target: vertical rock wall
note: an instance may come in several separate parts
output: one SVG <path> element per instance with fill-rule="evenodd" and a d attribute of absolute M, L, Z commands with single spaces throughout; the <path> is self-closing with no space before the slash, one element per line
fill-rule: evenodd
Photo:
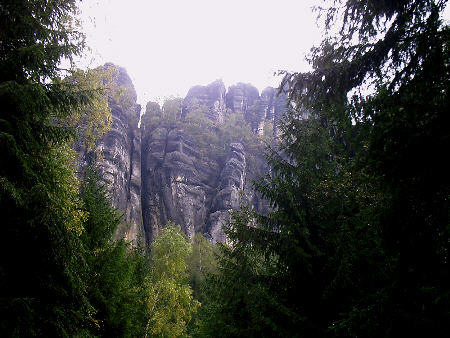
<path fill-rule="evenodd" d="M 230 218 L 229 211 L 239 208 L 242 193 L 244 189 L 246 174 L 246 161 L 244 147 L 241 143 L 232 143 L 229 150 L 229 154 L 225 164 L 220 174 L 219 181 L 217 187 L 218 192 L 214 197 L 209 213 L 207 223 L 208 235 L 213 243 L 226 241 L 226 236 L 222 228 Z"/>
<path fill-rule="evenodd" d="M 267 121 L 275 123 L 285 109 L 285 98 L 276 95 L 276 89 L 267 88 L 260 95 L 255 87 L 241 83 L 230 87 L 227 93 L 223 81 L 216 81 L 206 86 L 197 86 L 190 89 L 182 104 L 181 121 L 155 124 L 144 122 L 161 119 L 164 114 L 157 103 L 149 103 L 140 130 L 138 126 L 140 106 L 136 104 L 136 96 L 131 80 L 124 69 L 119 68 L 118 85 L 131 89 L 132 97 L 126 103 L 112 97 L 109 101 L 113 118 L 112 128 L 98 143 L 97 148 L 102 155 L 100 167 L 115 206 L 124 212 L 125 222 L 117 231 L 116 236 L 135 242 L 142 240 L 148 244 L 157 236 L 168 221 L 179 225 L 190 238 L 197 232 L 201 232 L 213 242 L 221 242 L 227 239 L 221 227 L 229 220 L 229 211 L 238 208 L 243 197 L 259 212 L 267 212 L 269 206 L 253 191 L 252 180 L 267 170 L 262 153 L 256 153 L 239 139 L 232 140 L 217 155 L 208 144 L 194 135 L 188 125 L 182 122 L 192 114 L 202 114 L 212 123 L 209 130 L 202 130 L 203 134 L 211 133 L 220 138 L 220 133 L 216 135 L 217 127 L 225 122 L 230 114 L 242 114 L 246 122 L 250 124 L 255 134 L 261 134 Z M 86 154 L 81 158 L 86 162 Z"/>
<path fill-rule="evenodd" d="M 107 63 L 104 67 L 115 67 L 118 73 L 116 80 L 118 87 L 122 88 L 127 95 L 124 99 L 113 97 L 108 98 L 110 108 L 113 119 L 111 129 L 97 142 L 96 151 L 99 155 L 98 165 L 102 176 L 105 182 L 114 206 L 124 213 L 124 222 L 117 230 L 115 238 L 124 238 L 132 242 L 143 241 L 145 234 L 142 222 L 141 195 L 141 136 L 138 124 L 141 108 L 136 102 L 136 94 L 131 80 L 124 69 Z M 80 164 L 81 169 L 86 166 L 92 157 L 92 152 L 88 153 L 79 149 L 81 153 Z"/>
<path fill-rule="evenodd" d="M 229 220 L 229 212 L 239 207 L 243 197 L 259 212 L 267 212 L 269 206 L 254 192 L 251 181 L 266 170 L 262 153 L 256 154 L 238 139 L 228 145 L 225 156 L 208 152 L 208 144 L 203 144 L 191 134 L 192 130 L 181 122 L 172 124 L 145 124 L 141 125 L 142 139 L 142 199 L 143 219 L 147 242 L 151 242 L 169 220 L 179 225 L 190 238 L 197 232 L 202 232 L 213 242 L 220 242 L 227 239 L 221 227 Z M 182 115 L 188 122 L 190 114 L 200 111 L 217 126 L 225 122 L 230 114 L 242 114 L 255 132 L 264 127 L 264 122 L 268 120 L 273 123 L 280 114 L 280 107 L 275 104 L 282 102 L 276 95 L 276 89 L 267 88 L 260 97 L 257 89 L 249 84 L 240 83 L 226 91 L 222 81 L 216 81 L 206 86 L 197 86 L 190 89 L 182 104 Z M 162 110 L 154 103 L 149 103 L 144 121 L 160 116 Z M 247 165 L 247 157 L 252 157 L 258 168 Z M 203 133 L 217 133 L 214 128 L 210 130 L 202 130 Z"/>
<path fill-rule="evenodd" d="M 215 180 L 214 173 L 216 169 L 214 163 L 205 163 L 196 149 L 196 142 L 188 135 L 179 129 L 173 129 L 163 126 L 150 131 L 143 130 L 143 148 L 144 152 L 143 159 L 143 217 L 147 241 L 152 241 L 159 233 L 162 227 L 169 221 L 180 225 L 188 236 L 192 237 L 195 232 L 205 232 L 204 226 L 208 207 L 208 202 L 211 198 L 210 184 Z"/>
<path fill-rule="evenodd" d="M 219 123 L 223 123 L 226 110 L 225 102 L 226 88 L 221 80 L 218 80 L 206 86 L 196 86 L 191 88 L 188 93 L 183 102 L 183 114 L 186 116 L 192 110 L 202 106 L 207 108 L 207 117 L 213 121 Z"/>

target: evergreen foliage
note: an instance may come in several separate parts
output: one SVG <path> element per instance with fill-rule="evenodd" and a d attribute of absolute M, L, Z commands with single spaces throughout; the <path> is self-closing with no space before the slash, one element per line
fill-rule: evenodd
<path fill-rule="evenodd" d="M 74 0 L 59 0 L 50 2 L 2 1 L 0 16 L 0 104 L 0 154 L 2 161 L 0 168 L 0 203 L 3 211 L 0 262 L 1 317 L 0 330 L 3 334 L 20 336 L 43 335 L 63 336 L 79 332 L 90 316 L 91 308 L 86 295 L 85 277 L 87 272 L 86 264 L 78 254 L 82 250 L 79 235 L 82 231 L 84 218 L 78 193 L 78 183 L 72 167 L 74 155 L 66 144 L 71 134 L 67 128 L 55 125 L 54 120 L 66 117 L 80 105 L 87 103 L 92 95 L 68 89 L 58 78 L 60 73 L 57 65 L 61 60 L 80 53 L 83 46 L 82 36 L 74 28 L 72 17 L 76 10 Z"/>
<path fill-rule="evenodd" d="M 225 336 L 359 336 L 370 337 L 389 336 L 448 336 L 447 320 L 449 315 L 448 205 L 449 185 L 447 164 L 442 161 L 441 149 L 448 149 L 449 28 L 438 19 L 446 1 L 338 1 L 322 14 L 330 33 L 319 47 L 312 49 L 310 60 L 313 70 L 307 73 L 286 74 L 281 87 L 286 88 L 297 109 L 286 115 L 280 127 L 280 146 L 269 154 L 270 174 L 256 184 L 257 190 L 272 203 L 273 211 L 267 216 L 257 215 L 245 209 L 235 216 L 228 229 L 231 246 L 224 246 L 218 275 L 212 278 L 204 325 L 208 332 L 223 332 Z M 337 35 L 331 35 L 333 21 L 343 24 Z M 261 302 L 255 303 L 255 293 Z"/>
<path fill-rule="evenodd" d="M 79 134 L 89 146 L 109 128 L 110 114 L 105 97 L 105 83 L 97 71 L 73 72 L 71 77 L 61 80 L 64 74 L 58 68 L 60 60 L 79 54 L 83 47 L 83 36 L 74 29 L 75 1 L 68 0 L 44 1 L 2 1 L 0 8 L 0 113 L 0 203 L 2 211 L 2 239 L 0 254 L 0 336 L 71 336 L 108 335 L 131 336 L 143 334 L 147 318 L 144 287 L 149 265 L 141 249 L 131 250 L 124 241 L 112 242 L 111 237 L 121 219 L 105 196 L 104 188 L 97 185 L 98 177 L 91 172 L 83 182 L 81 191 L 75 168 L 76 153 L 70 148 L 78 127 L 87 132 Z"/>
<path fill-rule="evenodd" d="M 86 170 L 82 186 L 81 195 L 85 212 L 87 217 L 84 223 L 85 230 L 81 237 L 84 246 L 86 261 L 89 268 L 88 289 L 88 296 L 94 311 L 91 327 L 92 332 L 100 336 L 136 336 L 144 334 L 146 314 L 145 298 L 147 291 L 145 281 L 150 273 L 150 263 L 142 247 L 131 248 L 124 240 L 113 241 L 113 235 L 122 221 L 122 216 L 111 206 L 111 202 L 108 198 L 105 186 L 99 184 L 102 180 L 94 167 L 90 167 Z"/>
<path fill-rule="evenodd" d="M 289 336 L 290 319 L 287 315 L 286 310 L 272 292 L 268 285 L 273 280 L 273 276 L 276 266 L 276 260 L 270 259 L 265 259 L 263 250 L 244 240 L 237 241 L 237 237 L 248 233 L 248 224 L 253 222 L 254 213 L 247 207 L 242 207 L 241 211 L 233 213 L 231 227 L 226 230 L 229 240 L 234 245 L 219 244 L 218 263 L 217 271 L 208 274 L 204 291 L 204 301 L 199 315 L 200 319 L 198 335 L 202 337 L 274 337 L 278 336 L 282 337 Z M 285 320 L 288 325 L 287 330 L 280 323 Z"/>

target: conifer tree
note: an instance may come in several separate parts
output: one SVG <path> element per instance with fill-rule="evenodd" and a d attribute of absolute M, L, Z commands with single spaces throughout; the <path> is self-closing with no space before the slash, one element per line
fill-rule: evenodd
<path fill-rule="evenodd" d="M 60 81 L 61 74 L 58 64 L 65 58 L 70 59 L 81 52 L 84 44 L 82 35 L 75 28 L 76 0 L 37 1 L 7 0 L 0 4 L 0 158 L 0 202 L 2 213 L 2 240 L 0 244 L 0 331 L 7 336 L 30 336 L 34 335 L 63 336 L 80 333 L 90 320 L 92 309 L 86 296 L 86 264 L 78 254 L 83 249 L 79 236 L 83 229 L 84 215 L 78 195 L 78 182 L 73 168 L 75 155 L 70 149 L 67 142 L 72 134 L 69 129 L 55 122 L 68 116 L 81 105 L 88 103 L 93 93 L 76 91 L 76 87 Z"/>
<path fill-rule="evenodd" d="M 319 47 L 312 49 L 310 60 L 313 70 L 307 73 L 286 73 L 281 88 L 286 89 L 296 108 L 287 114 L 281 124 L 281 145 L 269 154 L 270 174 L 256 184 L 258 191 L 272 203 L 273 211 L 266 216 L 244 213 L 230 224 L 228 231 L 231 242 L 219 264 L 219 273 L 212 281 L 210 311 L 206 323 L 233 335 L 259 336 L 263 335 L 306 336 L 334 336 L 395 337 L 400 335 L 445 336 L 449 331 L 445 319 L 449 314 L 448 205 L 448 165 L 442 162 L 439 149 L 448 149 L 448 110 L 449 66 L 448 27 L 441 22 L 439 15 L 446 1 L 335 1 L 324 15 L 324 22 L 329 33 Z M 265 309 L 276 303 L 277 311 L 260 311 L 262 318 L 257 319 L 252 293 L 255 286 L 266 294 L 258 304 Z M 260 270 L 261 263 L 249 261 L 255 254 L 273 269 Z M 333 35 L 332 23 L 342 23 L 337 35 Z M 241 313 L 245 320 L 232 316 Z M 269 322 L 271 329 L 263 330 Z"/>
<path fill-rule="evenodd" d="M 143 336 L 146 322 L 146 280 L 150 272 L 150 263 L 144 248 L 140 247 L 131 248 L 124 240 L 113 240 L 113 235 L 119 225 L 123 222 L 123 218 L 119 211 L 113 208 L 110 200 L 107 196 L 106 187 L 101 184 L 102 180 L 94 165 L 90 165 L 85 172 L 81 188 L 81 194 L 84 210 L 87 216 L 83 224 L 84 230 L 81 237 L 84 251 L 79 253 L 84 255 L 88 268 L 88 297 L 94 311 L 90 329 L 94 334 L 102 336 Z"/>
<path fill-rule="evenodd" d="M 449 122 L 449 27 L 439 17 L 447 1 L 413 0 L 385 2 L 369 1 L 340 1 L 344 6 L 335 6 L 324 12 L 326 28 L 330 29 L 341 21 L 338 35 L 329 34 L 318 48 L 312 50 L 311 61 L 313 72 L 286 74 L 283 83 L 289 87 L 290 98 L 300 107 L 310 109 L 321 122 L 348 159 L 348 174 L 360 181 L 353 191 L 356 197 L 363 187 L 370 187 L 369 193 L 376 198 L 359 218 L 363 221 L 350 235 L 379 223 L 374 234 L 366 240 L 365 246 L 377 245 L 378 258 L 361 262 L 356 273 L 359 281 L 355 286 L 367 287 L 366 291 L 353 301 L 352 308 L 333 323 L 330 329 L 354 335 L 383 334 L 394 336 L 401 334 L 440 335 L 449 331 L 444 322 L 449 310 L 448 220 L 449 166 L 440 161 L 440 149 L 449 148 L 448 132 L 445 128 Z M 383 269 L 377 274 L 382 280 L 370 278 L 376 262 L 382 262 Z M 353 196 L 344 194 L 344 202 L 351 201 Z M 352 214 L 361 214 L 359 207 Z M 349 217 L 344 212 L 338 217 Z"/>

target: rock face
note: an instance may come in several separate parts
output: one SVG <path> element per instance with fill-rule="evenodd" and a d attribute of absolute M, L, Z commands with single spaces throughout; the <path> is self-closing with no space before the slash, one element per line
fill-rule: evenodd
<path fill-rule="evenodd" d="M 150 123 L 144 122 L 161 115 L 161 109 L 154 103 L 149 103 L 141 128 L 142 132 L 142 199 L 143 219 L 147 242 L 151 242 L 168 221 L 179 224 L 188 236 L 192 237 L 196 232 L 202 232 L 213 242 L 221 242 L 227 239 L 221 227 L 229 220 L 231 210 L 238 208 L 243 198 L 259 212 L 268 212 L 269 206 L 254 191 L 251 183 L 253 179 L 267 171 L 262 154 L 262 147 L 257 151 L 248 147 L 238 139 L 223 144 L 226 153 L 220 155 L 211 151 L 214 145 L 203 142 L 194 136 L 199 133 L 221 135 L 217 130 L 233 114 L 243 116 L 245 121 L 252 126 L 253 137 L 260 143 L 256 134 L 263 124 L 268 121 L 273 123 L 280 114 L 275 89 L 267 88 L 260 97 L 257 89 L 249 84 L 240 83 L 231 87 L 226 94 L 224 84 L 219 80 L 207 86 L 198 86 L 191 88 L 183 101 L 182 116 L 188 122 L 190 115 L 202 107 L 201 113 L 214 124 L 209 131 L 204 125 L 197 130 L 187 122 L 169 123 Z M 252 165 L 248 165 L 248 158 L 252 159 Z"/>
<path fill-rule="evenodd" d="M 250 84 L 238 83 L 238 84 L 230 87 L 226 95 L 226 107 L 232 111 L 242 113 L 245 119 L 251 126 L 253 131 L 259 135 L 263 134 L 265 123 L 270 122 L 274 125 L 274 135 L 276 135 L 276 123 L 286 111 L 287 97 L 281 92 L 278 96 L 278 91 L 272 87 L 268 87 L 262 91 L 261 96 L 259 94 L 257 88 L 256 88 Z"/>
<path fill-rule="evenodd" d="M 262 91 L 260 101 L 258 119 L 256 132 L 261 135 L 263 131 L 265 123 L 268 121 L 272 122 L 274 128 L 273 133 L 275 137 L 277 133 L 277 122 L 282 116 L 286 111 L 286 107 L 287 99 L 286 95 L 282 93 L 278 94 L 278 91 L 272 87 L 268 87 Z"/>
<path fill-rule="evenodd" d="M 191 88 L 183 102 L 183 112 L 185 116 L 192 110 L 202 106 L 208 109 L 206 114 L 208 118 L 217 123 L 223 123 L 225 110 L 225 100 L 226 88 L 221 80 L 218 80 L 206 86 L 196 86 Z"/>
<path fill-rule="evenodd" d="M 148 242 L 152 241 L 159 233 L 168 220 L 181 226 L 189 238 L 197 232 L 203 232 L 212 242 L 225 241 L 225 236 L 221 227 L 229 218 L 229 211 L 238 208 L 240 203 L 240 191 L 244 190 L 246 171 L 246 163 L 244 147 L 241 143 L 232 143 L 229 147 L 229 154 L 224 164 L 221 164 L 218 158 L 203 158 L 197 150 L 199 144 L 181 129 L 172 129 L 165 127 L 159 127 L 147 133 L 143 141 L 143 190 L 142 201 L 144 225 Z"/>
<path fill-rule="evenodd" d="M 126 89 L 128 96 L 126 100 L 110 97 L 108 99 L 111 110 L 113 121 L 111 128 L 106 135 L 97 142 L 97 150 L 101 155 L 99 162 L 100 173 L 107 184 L 109 194 L 115 207 L 124 212 L 125 224 L 117 229 L 116 238 L 125 238 L 130 241 L 135 242 L 144 238 L 144 230 L 142 224 L 141 193 L 141 149 L 140 132 L 138 124 L 141 107 L 136 104 L 136 94 L 132 82 L 125 69 L 108 64 L 104 67 L 116 67 L 118 72 L 116 81 L 118 86 Z M 84 152 L 81 157 L 82 165 L 86 165 L 91 154 Z"/>
<path fill-rule="evenodd" d="M 223 242 L 227 239 L 222 227 L 229 219 L 229 213 L 231 210 L 239 208 L 241 198 L 240 193 L 244 191 L 244 187 L 246 172 L 246 163 L 244 147 L 241 143 L 232 143 L 230 146 L 228 158 L 220 174 L 218 188 L 219 192 L 214 197 L 210 211 L 208 222 L 208 233 L 213 243 L 218 242 Z"/>
<path fill-rule="evenodd" d="M 257 102 L 259 98 L 259 94 L 257 88 L 249 84 L 242 83 L 238 83 L 237 85 L 230 86 L 230 87 L 226 95 L 226 102 L 227 108 L 229 108 L 234 112 L 239 112 L 245 115 L 251 110 L 252 106 Z"/>
<path fill-rule="evenodd" d="M 215 159 L 204 158 L 199 154 L 197 142 L 182 130 L 175 128 L 159 127 L 147 133 L 143 140 L 143 193 L 142 197 L 143 217 L 147 241 L 151 242 L 168 221 L 179 224 L 188 236 L 192 237 L 197 231 L 205 234 L 213 241 L 223 241 L 225 237 L 220 226 L 227 220 L 229 210 L 237 208 L 240 200 L 239 193 L 244 187 L 246 163 L 243 146 L 239 143 L 233 143 L 230 147 L 230 154 L 223 166 Z"/>
<path fill-rule="evenodd" d="M 110 104 L 113 116 L 113 124 L 111 129 L 106 136 L 100 142 L 98 148 L 102 152 L 103 158 L 100 163 L 101 172 L 109 187 L 109 191 L 113 200 L 114 205 L 125 212 L 125 220 L 130 226 L 125 229 L 119 229 L 117 236 L 124 237 L 129 240 L 136 240 L 142 234 L 140 193 L 141 187 L 140 144 L 140 136 L 137 127 L 133 128 L 128 122 L 127 115 L 131 111 L 124 111 L 121 106 L 111 100 Z M 140 107 L 132 107 L 134 115 L 139 114 Z"/>
<path fill-rule="evenodd" d="M 208 188 L 205 182 L 208 182 L 210 172 L 214 170 L 209 166 L 200 164 L 200 157 L 196 150 L 196 142 L 181 130 L 161 126 L 153 130 L 144 133 L 143 144 L 143 192 L 142 199 L 144 212 L 143 217 L 147 241 L 151 242 L 168 220 L 180 225 L 189 237 L 193 236 L 195 232 L 204 232 L 203 226 L 206 215 L 207 202 L 206 204 Z"/>
<path fill-rule="evenodd" d="M 230 211 L 239 207 L 243 199 L 261 213 L 269 211 L 269 206 L 253 189 L 252 180 L 268 171 L 263 156 L 263 147 L 255 148 L 255 144 L 262 144 L 258 135 L 262 135 L 265 123 L 275 123 L 285 109 L 285 98 L 276 96 L 276 89 L 266 88 L 260 96 L 256 88 L 248 84 L 240 83 L 226 90 L 222 81 L 216 81 L 206 86 L 192 87 L 181 104 L 181 113 L 171 115 L 156 103 L 148 103 L 139 129 L 138 122 L 140 107 L 136 103 L 136 95 L 130 79 L 124 70 L 119 68 L 118 84 L 132 89 L 132 100 L 126 104 L 110 97 L 113 120 L 112 129 L 98 142 L 98 148 L 103 155 L 101 169 L 108 184 L 114 205 L 125 213 L 125 222 L 116 235 L 136 243 L 144 239 L 148 244 L 157 236 L 168 221 L 179 225 L 190 238 L 197 232 L 201 232 L 213 242 L 222 242 L 227 239 L 221 227 L 230 219 Z M 222 128 L 232 116 L 241 116 L 242 124 L 250 125 L 249 133 L 254 141 L 252 147 L 241 137 L 229 132 L 227 141 L 220 140 L 224 132 Z M 199 124 L 193 123 L 190 118 L 194 115 L 207 120 Z M 164 116 L 177 116 L 170 121 Z"/>

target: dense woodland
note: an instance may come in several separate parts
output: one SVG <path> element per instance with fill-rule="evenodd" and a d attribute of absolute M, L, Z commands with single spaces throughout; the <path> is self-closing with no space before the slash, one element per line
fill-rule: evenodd
<path fill-rule="evenodd" d="M 431 0 L 366 1 L 344 0 L 327 2 L 317 11 L 325 32 L 322 44 L 312 49 L 309 58 L 312 70 L 306 73 L 285 73 L 280 89 L 288 94 L 290 110 L 279 123 L 276 141 L 265 149 L 271 172 L 254 182 L 256 189 L 271 203 L 271 213 L 261 216 L 244 203 L 226 227 L 229 242 L 213 246 L 200 233 L 189 240 L 175 224 L 168 224 L 148 249 L 112 238 L 116 228 L 124 221 L 120 212 L 112 207 L 94 160 L 82 175 L 76 172 L 74 144 L 81 141 L 88 149 L 107 131 L 111 123 L 108 96 L 127 101 L 127 91 L 113 86 L 114 71 L 103 68 L 87 71 L 61 69 L 60 63 L 83 53 L 84 39 L 75 19 L 76 0 L 0 0 L 0 205 L 1 209 L 0 280 L 0 336 L 151 336 L 250 337 L 254 336 L 349 337 L 448 336 L 450 315 L 449 236 L 449 167 L 445 154 L 449 147 L 450 30 L 440 17 L 447 1 Z M 168 100 L 164 109 L 146 117 L 144 124 L 176 123 L 181 118 L 191 118 L 189 124 L 207 150 L 219 153 L 231 135 L 239 135 L 248 146 L 261 147 L 262 139 L 252 135 L 249 126 L 235 117 L 213 135 L 200 110 L 189 117 L 177 116 L 177 100 Z M 220 132 L 224 138 L 213 139 Z"/>

